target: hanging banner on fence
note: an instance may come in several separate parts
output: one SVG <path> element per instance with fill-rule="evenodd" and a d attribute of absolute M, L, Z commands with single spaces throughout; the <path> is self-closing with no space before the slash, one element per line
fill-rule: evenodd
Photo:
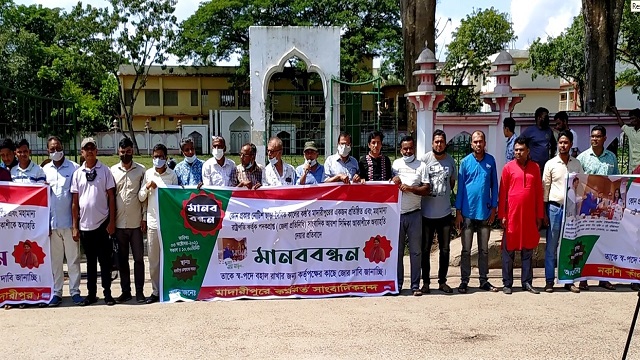
<path fill-rule="evenodd" d="M 53 291 L 53 280 L 50 253 L 49 228 L 48 186 L 42 185 L 24 185 L 7 182 L 0 182 L 0 306 L 7 304 L 27 304 L 48 303 Z"/>
<path fill-rule="evenodd" d="M 570 174 L 568 181 L 568 190 L 565 202 L 565 216 L 558 255 L 558 277 L 560 283 L 571 283 L 575 281 L 590 279 L 623 282 L 640 282 L 640 177 L 632 176 L 607 176 L 576 174 Z"/>
<path fill-rule="evenodd" d="M 397 292 L 397 248 L 400 211 L 398 186 L 388 184 L 343 185 L 324 184 L 313 186 L 252 190 L 159 188 L 158 193 L 161 246 L 161 301 L 299 297 L 304 298 L 352 295 L 367 296 Z"/>

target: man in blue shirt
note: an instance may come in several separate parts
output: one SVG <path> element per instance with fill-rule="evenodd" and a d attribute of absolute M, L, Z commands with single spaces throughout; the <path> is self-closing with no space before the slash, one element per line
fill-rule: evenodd
<path fill-rule="evenodd" d="M 498 199 L 498 184 L 496 164 L 493 156 L 485 152 L 485 134 L 481 131 L 475 131 L 472 135 L 472 148 L 473 152 L 465 157 L 460 164 L 458 178 L 458 190 L 455 203 L 456 211 L 456 227 L 462 230 L 461 275 L 461 283 L 458 289 L 458 293 L 467 293 L 468 284 L 471 272 L 471 264 L 470 255 L 474 231 L 477 232 L 478 250 L 478 264 L 480 284 L 481 289 L 493 292 L 499 291 L 488 280 L 488 242 L 491 230 L 491 224 L 495 221 Z"/>
<path fill-rule="evenodd" d="M 514 150 L 514 146 L 515 140 L 518 136 L 515 133 L 515 124 L 516 126 L 515 120 L 511 117 L 507 117 L 503 122 L 503 133 L 506 139 L 505 162 L 508 162 L 515 159 Z"/>
<path fill-rule="evenodd" d="M 536 125 L 527 127 L 521 134 L 529 140 L 530 148 L 530 158 L 539 165 L 541 172 L 541 178 L 545 164 L 550 158 L 555 156 L 555 152 L 557 147 L 557 143 L 552 130 L 549 126 L 549 112 L 546 108 L 540 107 L 535 111 L 535 117 Z"/>
<path fill-rule="evenodd" d="M 190 138 L 183 138 L 181 141 L 181 151 L 184 156 L 184 160 L 175 166 L 174 170 L 178 179 L 178 183 L 183 186 L 194 185 L 200 185 L 202 182 L 202 173 L 203 161 L 197 158 L 195 151 L 193 140 Z"/>
<path fill-rule="evenodd" d="M 309 141 L 305 143 L 304 150 L 304 156 L 305 162 L 296 168 L 296 177 L 298 178 L 297 185 L 303 185 L 318 184 L 323 182 L 324 178 L 324 166 L 317 162 L 318 154 L 318 150 L 314 141 Z"/>

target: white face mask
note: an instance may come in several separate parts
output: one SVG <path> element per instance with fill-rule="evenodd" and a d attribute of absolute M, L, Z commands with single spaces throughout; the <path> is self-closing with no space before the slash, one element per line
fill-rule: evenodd
<path fill-rule="evenodd" d="M 185 155 L 185 159 L 188 163 L 192 164 L 190 163 L 196 162 L 194 161 L 198 158 L 197 157 L 194 153 L 194 155 L 190 157 L 186 157 Z"/>
<path fill-rule="evenodd" d="M 50 153 L 50 159 L 55 162 L 60 161 L 64 156 L 64 152 L 62 151 L 55 151 L 57 152 Z"/>
<path fill-rule="evenodd" d="M 343 157 L 348 156 L 351 150 L 351 147 L 347 145 L 338 145 L 338 154 Z"/>
<path fill-rule="evenodd" d="M 307 162 L 311 168 L 312 167 L 315 166 L 317 164 L 317 160 L 313 159 L 315 160 L 307 160 Z"/>
<path fill-rule="evenodd" d="M 165 166 L 166 162 L 166 160 L 164 159 L 154 158 L 153 160 L 153 164 L 155 168 L 161 168 Z"/>
<path fill-rule="evenodd" d="M 216 148 L 217 149 L 212 149 L 212 154 L 216 159 L 217 160 L 221 160 L 224 155 L 224 149 Z"/>
<path fill-rule="evenodd" d="M 269 163 L 273 166 L 275 166 L 277 164 L 278 160 L 278 159 L 274 157 L 275 158 L 269 158 Z"/>
<path fill-rule="evenodd" d="M 251 162 L 247 165 L 243 167 L 246 169 L 244 170 L 246 170 L 250 169 L 253 165 L 255 163 Z"/>
<path fill-rule="evenodd" d="M 403 160 L 407 163 L 410 163 L 414 161 L 415 159 L 415 155 L 410 155 L 412 156 L 403 156 Z"/>

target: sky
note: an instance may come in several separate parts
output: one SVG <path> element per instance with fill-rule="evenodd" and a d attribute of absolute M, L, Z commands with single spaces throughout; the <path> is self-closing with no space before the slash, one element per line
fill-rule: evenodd
<path fill-rule="evenodd" d="M 532 42 L 539 37 L 545 39 L 549 36 L 556 36 L 571 24 L 573 17 L 579 14 L 581 6 L 581 0 L 476 0 L 439 0 L 436 7 L 436 19 L 441 34 L 436 41 L 438 47 L 437 56 L 440 60 L 444 60 L 446 46 L 451 40 L 451 33 L 459 26 L 462 19 L 476 9 L 493 7 L 502 12 L 509 14 L 517 40 L 515 44 L 511 44 L 508 48 L 527 49 Z M 189 17 L 198 7 L 202 0 L 178 0 L 175 14 L 179 22 Z M 69 9 L 76 4 L 78 0 L 13 0 L 19 4 L 41 4 L 45 6 L 54 6 Z M 98 7 L 104 7 L 108 3 L 104 0 L 84 0 L 83 3 Z M 177 63 L 177 59 L 169 58 L 170 64 Z M 380 63 L 375 61 L 374 66 Z"/>

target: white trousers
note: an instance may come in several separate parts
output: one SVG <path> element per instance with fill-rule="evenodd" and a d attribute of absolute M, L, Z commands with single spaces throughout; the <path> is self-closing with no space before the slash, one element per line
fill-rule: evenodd
<path fill-rule="evenodd" d="M 54 283 L 54 294 L 61 297 L 64 283 L 64 274 L 63 265 L 64 259 L 66 256 L 69 278 L 69 291 L 72 296 L 80 293 L 79 287 L 81 278 L 80 259 L 80 243 L 73 240 L 72 235 L 72 229 L 53 229 L 50 238 L 50 243 L 52 268 Z"/>
<path fill-rule="evenodd" d="M 158 229 L 148 228 L 147 231 L 148 251 L 149 269 L 152 286 L 152 294 L 158 296 L 159 296 L 160 267 L 160 245 Z"/>

